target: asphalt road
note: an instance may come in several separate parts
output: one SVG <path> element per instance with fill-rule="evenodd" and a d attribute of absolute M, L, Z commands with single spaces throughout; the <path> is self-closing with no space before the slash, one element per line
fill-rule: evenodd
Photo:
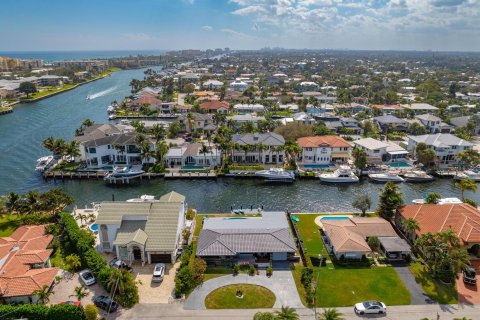
<path fill-rule="evenodd" d="M 251 320 L 256 311 L 272 311 L 271 309 L 267 310 L 184 310 L 182 304 L 139 304 L 132 309 L 128 310 L 120 315 L 108 317 L 111 319 L 198 319 L 221 320 L 225 319 L 234 320 Z M 343 313 L 346 320 L 378 319 L 387 320 L 419 320 L 425 317 L 434 320 L 451 320 L 464 317 L 474 320 L 480 320 L 480 305 L 473 306 L 471 305 L 413 305 L 409 306 L 400 306 L 388 307 L 388 311 L 386 315 L 365 316 L 361 317 L 354 314 L 353 309 L 350 307 L 337 309 Z M 312 309 L 297 309 L 298 314 L 305 320 L 314 320 L 314 314 Z M 437 311 L 439 316 L 437 319 Z"/>

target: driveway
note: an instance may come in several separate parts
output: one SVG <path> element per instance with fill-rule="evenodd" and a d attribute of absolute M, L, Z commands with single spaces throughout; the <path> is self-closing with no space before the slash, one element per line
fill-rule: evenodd
<path fill-rule="evenodd" d="M 422 305 L 427 303 L 431 300 L 425 293 L 420 285 L 416 282 L 414 277 L 407 265 L 402 263 L 392 264 L 395 270 L 409 291 L 410 292 L 411 300 L 410 305 Z"/>
<path fill-rule="evenodd" d="M 134 280 L 142 282 L 138 286 L 140 303 L 159 303 L 164 304 L 169 303 L 169 301 L 175 286 L 174 281 L 176 268 L 178 268 L 180 263 L 173 264 L 166 264 L 165 276 L 163 282 L 159 283 L 155 283 L 151 281 L 152 279 L 154 264 L 142 266 L 133 265 L 133 272 L 136 276 Z"/>
<path fill-rule="evenodd" d="M 480 291 L 478 285 L 480 282 L 480 275 L 476 276 L 477 281 L 476 285 L 465 284 L 463 281 L 463 277 L 461 273 L 458 276 L 456 281 L 458 294 L 458 302 L 466 304 L 480 304 Z"/>
<path fill-rule="evenodd" d="M 212 279 L 205 282 L 194 290 L 187 299 L 184 304 L 184 308 L 188 310 L 201 309 L 206 309 L 205 304 L 205 299 L 209 293 L 218 288 L 233 284 L 251 284 L 263 286 L 272 291 L 276 297 L 274 308 L 279 308 L 283 305 L 287 305 L 296 308 L 303 308 L 293 277 L 291 270 L 274 270 L 273 274 L 269 279 L 266 275 L 265 270 L 260 270 L 260 275 L 256 276 L 252 276 L 245 274 L 240 274 L 236 276 L 230 275 Z"/>

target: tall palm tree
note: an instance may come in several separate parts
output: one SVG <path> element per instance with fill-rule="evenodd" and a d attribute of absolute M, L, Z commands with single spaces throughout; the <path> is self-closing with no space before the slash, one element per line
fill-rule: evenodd
<path fill-rule="evenodd" d="M 336 309 L 334 308 L 324 309 L 323 313 L 318 316 L 318 320 L 345 320 L 345 318 L 343 318 L 343 314 Z"/>
<path fill-rule="evenodd" d="M 72 297 L 72 296 L 76 297 L 77 301 L 80 301 L 87 296 L 88 296 L 88 290 L 86 286 L 85 285 L 81 285 L 74 288 L 74 294 L 73 294 L 68 297 Z"/>
<path fill-rule="evenodd" d="M 414 218 L 408 218 L 402 221 L 402 226 L 405 231 L 406 234 L 413 239 L 413 235 L 416 231 L 420 231 L 420 228 L 417 222 Z"/>
<path fill-rule="evenodd" d="M 157 143 L 164 138 L 166 133 L 165 129 L 162 125 L 158 124 L 154 124 L 151 132 L 153 136 Z"/>
<path fill-rule="evenodd" d="M 264 158 L 262 158 L 262 153 L 263 151 L 268 149 L 268 147 L 262 143 L 260 143 L 256 145 L 256 148 L 258 152 L 258 162 L 260 163 L 264 163 Z"/>
<path fill-rule="evenodd" d="M 129 272 L 124 269 L 119 269 L 113 268 L 112 272 L 107 284 L 110 289 L 116 288 L 116 289 L 119 293 L 123 293 L 125 288 L 128 281 L 128 273 Z"/>
<path fill-rule="evenodd" d="M 79 256 L 75 254 L 70 254 L 65 258 L 65 262 L 68 267 L 70 268 L 74 274 L 81 265 L 81 260 Z"/>
<path fill-rule="evenodd" d="M 300 318 L 297 312 L 296 313 L 296 309 L 285 306 L 282 305 L 281 310 L 275 312 L 276 318 L 276 319 L 281 320 L 299 320 Z"/>
<path fill-rule="evenodd" d="M 460 189 L 462 196 L 462 201 L 464 201 L 464 191 L 476 191 L 478 186 L 477 185 L 474 180 L 470 179 L 464 179 L 455 183 L 455 186 Z"/>
<path fill-rule="evenodd" d="M 157 157 L 157 161 L 159 162 L 163 162 L 163 160 L 168 151 L 169 147 L 167 143 L 164 141 L 160 141 L 162 142 L 157 143 L 156 151 Z"/>
<path fill-rule="evenodd" d="M 50 295 L 54 293 L 55 292 L 51 291 L 49 286 L 47 285 L 43 285 L 42 287 L 32 292 L 32 295 L 37 296 L 38 300 L 37 299 L 37 303 L 42 303 L 47 304 L 50 300 Z"/>
<path fill-rule="evenodd" d="M 135 141 L 138 146 L 142 147 L 142 146 L 147 140 L 145 136 L 146 135 L 141 134 L 137 134 L 136 138 L 135 136 Z"/>
<path fill-rule="evenodd" d="M 67 146 L 66 151 L 67 155 L 73 159 L 74 160 L 81 155 L 79 147 L 79 143 L 77 141 L 73 140 Z"/>
<path fill-rule="evenodd" d="M 33 191 L 30 191 L 25 195 L 26 201 L 28 207 L 28 211 L 31 213 L 37 210 L 37 209 L 39 202 L 38 203 L 39 196 L 39 192 L 37 191 L 31 190 Z"/>
<path fill-rule="evenodd" d="M 12 213 L 13 213 L 17 212 L 20 199 L 20 197 L 18 193 L 14 192 L 10 192 L 6 197 L 7 201 L 6 206 L 8 210 Z"/>
<path fill-rule="evenodd" d="M 42 141 L 42 146 L 53 153 L 54 152 L 55 138 L 51 136 Z"/>
<path fill-rule="evenodd" d="M 208 146 L 203 143 L 202 142 L 199 152 L 204 155 L 204 164 L 207 164 L 206 159 L 206 155 L 210 150 Z"/>
<path fill-rule="evenodd" d="M 151 149 L 150 143 L 146 142 L 141 145 L 141 152 L 140 154 L 141 158 L 145 160 L 145 166 L 148 166 L 151 158 L 155 156 L 155 151 Z"/>
<path fill-rule="evenodd" d="M 244 160 L 245 164 L 247 161 L 247 157 L 248 151 L 252 150 L 251 149 L 251 146 L 247 144 L 243 144 L 245 145 L 240 145 L 240 149 L 244 151 L 244 158 L 245 156 Z"/>

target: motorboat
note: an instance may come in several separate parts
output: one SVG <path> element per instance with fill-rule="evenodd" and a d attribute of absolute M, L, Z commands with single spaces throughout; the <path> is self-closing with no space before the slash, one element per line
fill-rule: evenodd
<path fill-rule="evenodd" d="M 112 172 L 105 175 L 104 180 L 121 179 L 127 179 L 136 178 L 141 176 L 145 173 L 143 170 L 131 168 L 132 167 L 114 167 Z"/>
<path fill-rule="evenodd" d="M 286 171 L 282 168 L 271 168 L 268 170 L 263 170 L 255 172 L 255 175 L 261 177 L 265 178 L 270 181 L 287 181 L 292 182 L 295 180 L 295 176 L 293 172 Z"/>
<path fill-rule="evenodd" d="M 456 180 L 460 180 L 469 179 L 476 181 L 474 182 L 480 182 L 480 171 L 479 171 L 476 169 L 472 170 L 469 170 L 458 173 L 454 176 L 455 181 Z"/>
<path fill-rule="evenodd" d="M 91 100 L 91 96 L 89 95 L 87 95 L 86 98 L 86 100 Z"/>
<path fill-rule="evenodd" d="M 40 172 L 44 172 L 52 163 L 54 159 L 54 157 L 52 156 L 46 156 L 38 159 L 37 158 L 37 163 L 35 169 L 36 171 Z"/>
<path fill-rule="evenodd" d="M 110 105 L 110 106 L 107 107 L 107 113 L 110 114 L 114 113 L 115 111 L 115 107 L 114 107 Z"/>
<path fill-rule="evenodd" d="M 115 120 L 117 118 L 115 114 L 110 114 L 112 115 L 109 115 L 108 119 L 111 120 Z"/>
<path fill-rule="evenodd" d="M 156 200 L 155 197 L 156 196 L 150 195 L 145 194 L 139 197 L 140 198 L 135 198 L 126 200 L 126 202 L 157 202 L 160 200 Z"/>
<path fill-rule="evenodd" d="M 459 204 L 463 202 L 458 198 L 453 197 L 451 198 L 442 198 L 438 200 L 437 204 Z M 412 203 L 417 204 L 425 204 L 426 200 L 427 199 L 424 198 L 420 199 L 416 199 L 412 200 Z"/>
<path fill-rule="evenodd" d="M 355 183 L 359 181 L 359 178 L 353 173 L 352 169 L 348 166 L 341 166 L 336 170 L 332 173 L 325 174 L 321 174 L 319 177 L 321 181 L 325 182 L 336 183 Z"/>
<path fill-rule="evenodd" d="M 376 173 L 368 174 L 368 177 L 372 180 L 378 182 L 386 182 L 390 181 L 395 182 L 403 182 L 404 180 L 403 178 L 396 174 L 392 172 L 389 172 L 385 173 Z"/>
<path fill-rule="evenodd" d="M 433 176 L 429 175 L 423 171 L 412 171 L 404 174 L 404 178 L 406 182 L 430 182 L 435 180 L 435 178 Z"/>

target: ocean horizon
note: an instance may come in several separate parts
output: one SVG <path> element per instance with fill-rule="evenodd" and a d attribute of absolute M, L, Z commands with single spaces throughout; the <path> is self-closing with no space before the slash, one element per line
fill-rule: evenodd
<path fill-rule="evenodd" d="M 77 50 L 73 51 L 0 51 L 0 57 L 6 57 L 20 59 L 42 59 L 46 62 L 50 62 L 68 60 L 95 59 L 101 59 L 132 56 L 143 55 L 159 55 L 164 53 L 168 50 L 86 50 L 84 51 Z"/>

